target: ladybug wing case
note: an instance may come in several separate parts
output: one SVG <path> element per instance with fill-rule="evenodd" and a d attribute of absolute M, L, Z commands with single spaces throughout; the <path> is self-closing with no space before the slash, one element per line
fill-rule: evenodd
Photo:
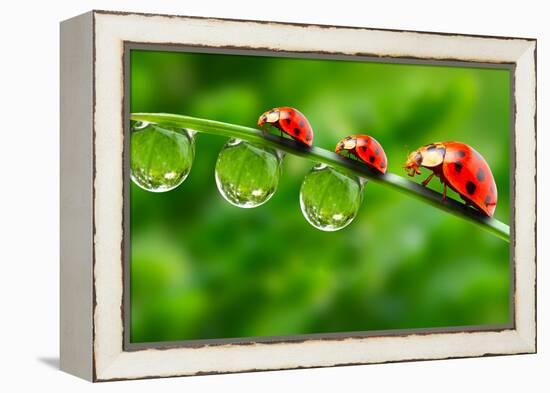
<path fill-rule="evenodd" d="M 287 107 L 278 108 L 279 112 L 279 128 L 284 132 L 293 138 L 309 146 L 311 146 L 313 138 L 313 134 L 312 129 L 308 121 L 303 114 L 295 109 Z"/>
<path fill-rule="evenodd" d="M 444 142 L 446 148 L 445 157 L 443 163 L 443 173 L 449 185 L 462 196 L 465 200 L 469 201 L 489 216 L 493 215 L 496 208 L 497 200 L 497 190 L 493 175 L 486 161 L 479 153 L 469 146 L 465 144 L 457 142 Z"/>
<path fill-rule="evenodd" d="M 379 142 L 375 139 L 369 136 L 364 135 L 360 135 L 356 137 L 356 148 L 355 148 L 357 156 L 368 165 L 373 167 L 381 173 L 385 173 L 387 169 L 387 159 L 384 151 L 382 147 Z"/>

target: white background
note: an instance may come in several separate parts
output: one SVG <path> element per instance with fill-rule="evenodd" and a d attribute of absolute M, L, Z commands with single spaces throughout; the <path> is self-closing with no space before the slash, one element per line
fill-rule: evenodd
<path fill-rule="evenodd" d="M 547 334 L 549 328 L 548 269 L 545 265 L 548 255 L 548 209 L 544 203 L 550 192 L 548 173 L 550 149 L 547 127 L 549 81 L 545 72 L 550 65 L 550 11 L 544 9 L 545 1 L 400 1 L 383 0 L 374 2 L 337 0 L 324 4 L 319 0 L 311 3 L 281 0 L 268 2 L 231 0 L 227 1 L 77 1 L 57 2 L 17 0 L 3 3 L 0 13 L 0 114 L 3 118 L 0 136 L 0 390 L 5 392 L 35 389 L 70 391 L 117 391 L 148 392 L 152 390 L 273 392 L 358 390 L 367 391 L 477 392 L 550 391 L 550 341 Z M 58 371 L 58 281 L 59 150 L 58 146 L 59 22 L 92 9 L 102 9 L 250 19 L 495 35 L 533 37 L 538 39 L 538 182 L 539 186 L 538 235 L 538 355 L 530 355 L 303 370 L 107 383 L 93 385 Z"/>

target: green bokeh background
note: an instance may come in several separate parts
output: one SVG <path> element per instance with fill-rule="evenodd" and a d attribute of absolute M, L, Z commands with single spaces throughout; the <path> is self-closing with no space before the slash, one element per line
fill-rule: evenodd
<path fill-rule="evenodd" d="M 277 193 L 263 206 L 253 209 L 241 209 L 231 205 L 218 194 L 214 178 L 216 159 L 227 139 L 198 133 L 194 165 L 187 180 L 175 190 L 157 195 L 131 185 L 131 342 L 293 335 L 409 328 L 422 328 L 509 323 L 509 244 L 471 224 L 381 185 L 367 183 L 361 208 L 353 223 L 341 231 L 328 233 L 313 229 L 302 216 L 299 203 L 300 184 L 314 163 L 303 158 L 286 155 Z M 131 50 L 131 111 L 176 113 L 255 127 L 259 114 L 275 106 L 294 106 L 305 114 L 314 128 L 315 145 L 332 150 L 339 139 L 354 132 L 371 134 L 383 145 L 389 161 L 388 171 L 405 176 L 403 166 L 408 152 L 433 141 L 457 140 L 470 144 L 486 158 L 493 172 L 500 193 L 495 218 L 509 224 L 510 71 L 497 69 L 374 63 L 346 61 L 163 52 Z M 443 186 L 434 179 L 429 186 L 441 192 Z M 426 178 L 426 171 L 414 181 Z M 449 197 L 459 198 L 449 190 Z"/>

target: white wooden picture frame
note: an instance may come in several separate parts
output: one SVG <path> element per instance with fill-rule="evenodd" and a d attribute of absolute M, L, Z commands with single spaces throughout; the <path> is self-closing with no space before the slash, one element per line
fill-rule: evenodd
<path fill-rule="evenodd" d="M 536 39 L 493 37 L 313 25 L 93 11 L 61 23 L 61 369 L 91 381 L 98 381 L 327 366 L 528 353 L 536 351 Z M 512 228 L 513 294 L 514 320 L 510 327 L 481 331 L 454 329 L 354 336 L 307 337 L 297 340 L 246 343 L 230 342 L 196 346 L 171 346 L 167 348 L 136 348 L 125 345 L 124 209 L 125 169 L 125 47 L 132 44 L 211 48 L 220 51 L 277 51 L 320 56 L 324 55 L 361 56 L 404 62 L 473 62 L 508 65 L 513 71 L 514 129 L 512 142 L 515 159 L 512 176 L 513 216 Z"/>

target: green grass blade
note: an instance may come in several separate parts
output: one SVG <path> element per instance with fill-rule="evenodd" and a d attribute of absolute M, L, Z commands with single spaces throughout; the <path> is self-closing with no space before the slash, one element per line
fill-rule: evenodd
<path fill-rule="evenodd" d="M 154 113 L 131 113 L 131 120 L 147 122 L 188 129 L 204 133 L 245 140 L 249 142 L 271 147 L 295 155 L 300 156 L 315 162 L 326 164 L 352 174 L 366 178 L 371 181 L 401 192 L 431 205 L 446 212 L 468 221 L 508 242 L 510 241 L 509 226 L 493 218 L 485 216 L 481 212 L 453 199 L 447 198 L 444 204 L 442 195 L 419 184 L 392 173 L 381 174 L 371 171 L 368 167 L 350 159 L 345 158 L 333 152 L 317 147 L 308 148 L 291 140 L 270 134 L 264 134 L 261 130 L 238 125 L 174 114 Z"/>

